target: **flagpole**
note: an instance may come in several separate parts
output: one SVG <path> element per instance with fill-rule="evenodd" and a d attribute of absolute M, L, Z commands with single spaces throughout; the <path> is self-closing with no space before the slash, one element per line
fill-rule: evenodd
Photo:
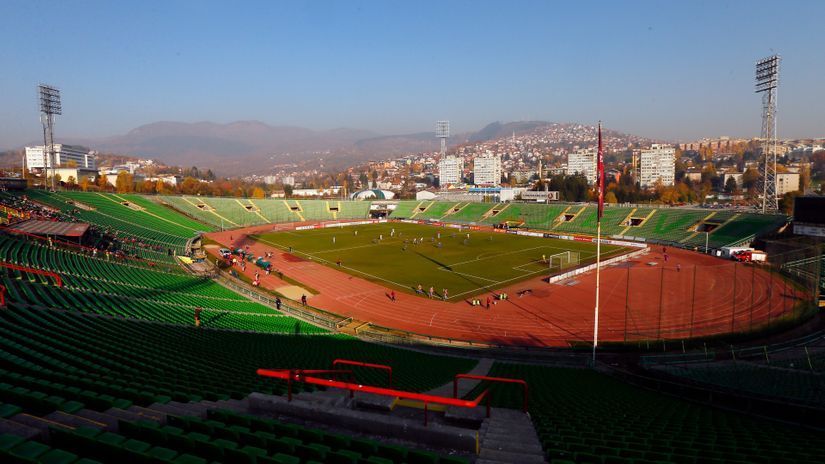
<path fill-rule="evenodd" d="M 593 347 L 592 360 L 595 368 L 596 354 L 596 350 L 598 342 L 599 314 L 600 278 L 600 256 L 601 234 L 601 218 L 603 214 L 604 200 L 604 164 L 601 125 L 601 121 L 598 122 L 598 143 L 597 164 L 596 168 L 598 177 L 597 184 L 598 195 L 597 218 L 597 250 L 596 273 L 596 289 L 594 315 Z"/>
<path fill-rule="evenodd" d="M 596 349 L 598 341 L 599 315 L 600 278 L 600 245 L 601 239 L 600 235 L 601 225 L 599 220 L 597 223 L 597 245 L 596 278 L 596 294 L 595 298 L 594 321 L 593 351 L 592 355 L 594 364 L 595 366 L 596 354 Z"/>

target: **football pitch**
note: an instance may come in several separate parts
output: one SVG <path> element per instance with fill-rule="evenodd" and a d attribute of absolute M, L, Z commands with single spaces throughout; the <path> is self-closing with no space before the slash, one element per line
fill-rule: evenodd
<path fill-rule="evenodd" d="M 382 223 L 376 224 L 293 231 L 276 232 L 250 237 L 264 244 L 288 251 L 300 258 L 315 261 L 388 287 L 414 293 L 420 284 L 426 292 L 432 285 L 440 298 L 444 288 L 448 289 L 450 300 L 466 299 L 483 292 L 497 289 L 539 275 L 544 276 L 596 261 L 596 245 L 592 243 L 506 234 L 483 231 L 459 230 L 454 228 L 402 223 Z M 626 252 L 625 248 L 612 245 L 602 245 L 602 259 Z M 551 257 L 569 251 L 578 254 L 579 262 L 562 264 L 560 259 Z"/>

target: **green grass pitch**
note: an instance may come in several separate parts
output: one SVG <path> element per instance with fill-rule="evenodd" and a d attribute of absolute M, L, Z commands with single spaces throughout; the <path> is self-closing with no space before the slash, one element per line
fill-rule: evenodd
<path fill-rule="evenodd" d="M 449 290 L 449 300 L 463 299 L 539 275 L 549 275 L 549 265 L 541 261 L 543 255 L 549 259 L 551 255 L 567 251 L 579 252 L 581 266 L 595 261 L 596 247 L 593 243 L 495 233 L 488 231 L 459 230 L 454 228 L 402 223 L 381 223 L 377 224 L 269 233 L 253 237 L 260 242 L 287 251 L 291 246 L 293 255 L 318 262 L 389 287 L 414 293 L 420 283 L 426 291 L 432 285 L 440 297 L 444 288 Z M 602 245 L 602 259 L 624 253 L 625 248 L 612 245 Z M 413 239 L 423 239 L 423 243 L 413 244 Z"/>

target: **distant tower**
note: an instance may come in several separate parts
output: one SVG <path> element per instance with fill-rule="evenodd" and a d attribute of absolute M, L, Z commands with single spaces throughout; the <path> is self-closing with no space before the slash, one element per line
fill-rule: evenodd
<path fill-rule="evenodd" d="M 763 183 L 762 213 L 778 209 L 776 190 L 776 146 L 777 142 L 776 125 L 776 102 L 779 72 L 781 58 L 778 54 L 760 60 L 756 64 L 756 93 L 762 93 L 762 100 L 763 104 L 761 136 L 763 140 L 763 146 L 764 164 L 762 169 Z"/>
<path fill-rule="evenodd" d="M 514 146 L 516 143 L 515 135 L 515 131 L 513 131 L 512 134 L 512 142 Z"/>
<path fill-rule="evenodd" d="M 450 135 L 450 127 L 449 121 L 436 121 L 436 137 L 440 139 L 441 149 L 441 157 L 443 158 L 446 153 L 446 142 Z"/>
<path fill-rule="evenodd" d="M 59 89 L 41 83 L 38 88 L 41 114 L 41 122 L 43 126 L 44 136 L 44 158 L 46 157 L 44 165 L 51 166 L 52 173 L 51 186 L 51 190 L 55 191 L 55 170 L 54 147 L 53 133 L 54 121 L 54 115 L 62 115 L 62 110 Z"/>
<path fill-rule="evenodd" d="M 537 171 L 538 179 L 541 180 L 542 178 L 542 160 L 543 159 L 539 158 L 538 161 Z"/>

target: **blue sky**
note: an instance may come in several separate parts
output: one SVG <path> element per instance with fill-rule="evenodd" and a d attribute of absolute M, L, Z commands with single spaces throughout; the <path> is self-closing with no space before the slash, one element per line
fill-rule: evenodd
<path fill-rule="evenodd" d="M 161 120 L 226 122 L 248 120 L 321 129 L 344 127 L 364 128 L 387 134 L 432 130 L 436 119 L 451 119 L 454 131 L 475 130 L 490 122 L 533 119 L 590 122 L 601 119 L 611 128 L 646 136 L 679 140 L 718 135 L 747 136 L 759 135 L 761 102 L 753 90 L 754 61 L 775 51 L 784 56 L 779 97 L 779 132 L 781 137 L 825 136 L 825 70 L 824 1 L 773 2 L 749 1 L 620 1 L 327 1 L 208 2 L 162 1 L 68 1 L 4 0 L 0 2 L 0 148 L 14 147 L 41 138 L 35 88 L 42 81 L 62 88 L 64 112 L 55 129 L 59 136 L 100 137 L 124 133 L 138 125 Z"/>

